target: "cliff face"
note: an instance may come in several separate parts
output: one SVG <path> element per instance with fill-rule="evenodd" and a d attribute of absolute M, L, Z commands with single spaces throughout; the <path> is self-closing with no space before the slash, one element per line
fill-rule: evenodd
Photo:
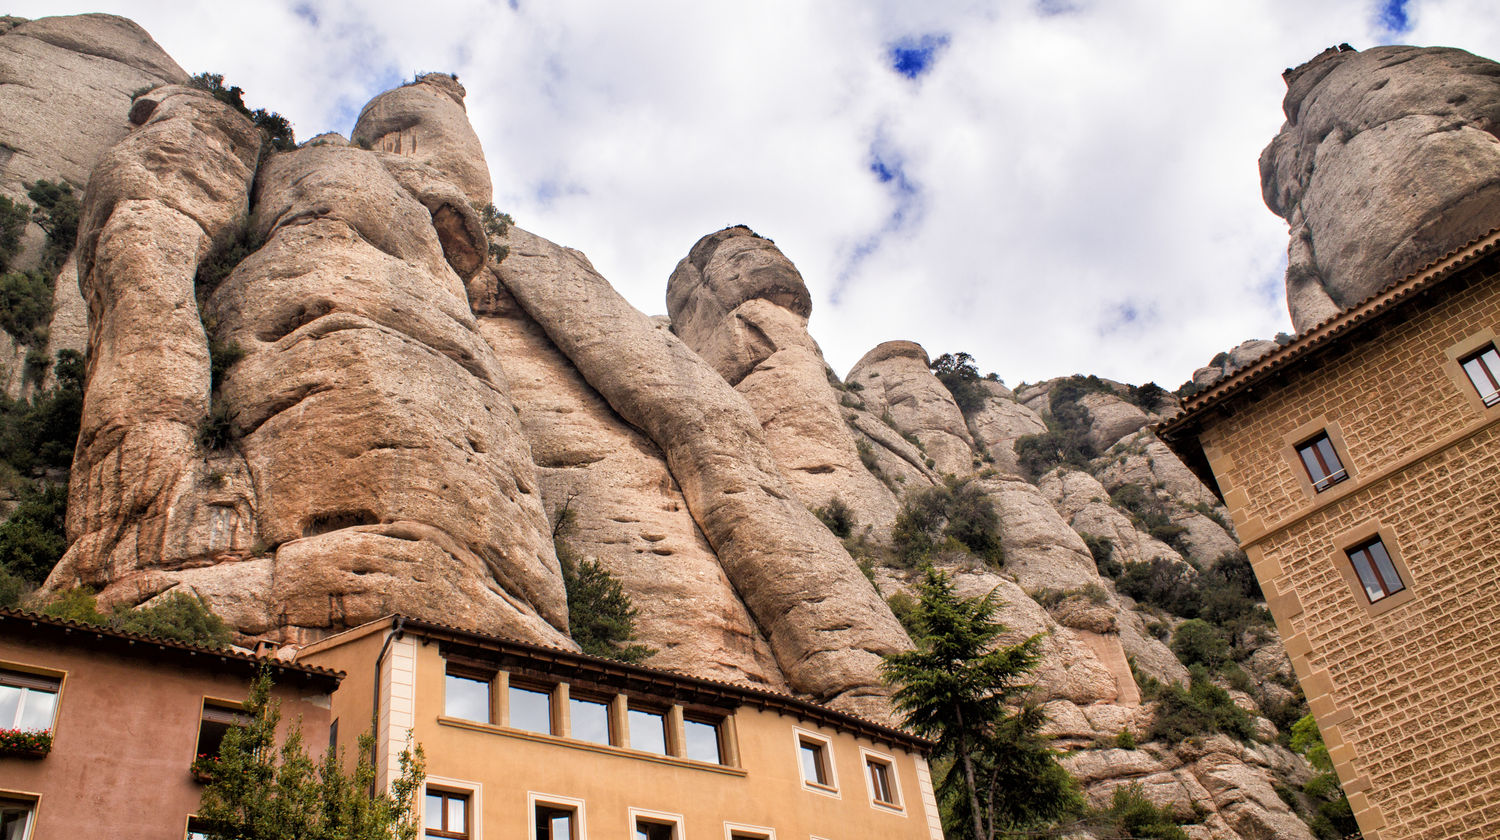
<path fill-rule="evenodd" d="M 1332 48 L 1286 74 L 1285 125 L 1261 155 L 1260 168 L 1265 203 L 1290 224 L 1287 296 L 1294 327 L 1301 332 L 1496 227 L 1500 216 L 1500 65 L 1457 49 L 1386 46 L 1359 52 L 1346 47 Z"/>
<path fill-rule="evenodd" d="M 1237 545 L 1211 495 L 1143 428 L 1173 406 L 1115 382 L 1060 380 L 1012 389 L 977 377 L 964 409 L 930 367 L 926 349 L 904 340 L 881 343 L 839 381 L 806 329 L 812 298 L 802 276 L 773 243 L 740 226 L 709 234 L 692 246 L 666 283 L 668 318 L 649 318 L 625 302 L 582 254 L 517 228 L 488 230 L 476 209 L 490 200 L 489 173 L 455 78 L 433 74 L 372 99 L 347 140 L 328 134 L 293 150 L 273 151 L 243 115 L 197 88 L 133 24 L 99 15 L 16 24 L 0 43 L 117 57 L 119 80 L 85 115 L 110 129 L 60 155 L 52 171 L 84 190 L 84 214 L 68 286 L 87 303 L 87 385 L 68 510 L 69 547 L 40 596 L 87 584 L 108 604 L 140 605 L 172 590 L 199 593 L 245 637 L 297 643 L 396 611 L 552 645 L 573 645 L 558 546 L 610 570 L 636 605 L 639 640 L 656 650 L 648 664 L 715 678 L 761 684 L 888 721 L 880 657 L 911 644 L 885 598 L 912 590 L 914 576 L 893 548 L 892 530 L 913 499 L 948 492 L 995 510 L 999 522 L 988 560 L 945 543 L 932 556 L 966 594 L 999 593 L 1012 642 L 1041 632 L 1045 654 L 1035 693 L 1072 771 L 1098 803 L 1120 785 L 1140 781 L 1154 800 L 1204 812 L 1201 837 L 1311 836 L 1271 788 L 1307 777 L 1307 764 L 1276 744 L 1271 716 L 1294 701 L 1275 632 L 1263 628 L 1238 640 L 1252 684 L 1233 701 L 1253 714 L 1258 741 L 1148 742 L 1159 706 L 1144 698 L 1131 668 L 1163 682 L 1189 678 L 1164 641 L 1182 618 L 1127 596 L 1116 579 L 1127 564 L 1158 564 L 1191 582 Z M 1038 467 L 1016 442 L 1068 429 L 1088 456 Z M 846 540 L 818 519 L 845 509 Z M 13 113 L 0 85 L 0 126 Z M 1114 747 L 1123 732 L 1143 745 Z"/>

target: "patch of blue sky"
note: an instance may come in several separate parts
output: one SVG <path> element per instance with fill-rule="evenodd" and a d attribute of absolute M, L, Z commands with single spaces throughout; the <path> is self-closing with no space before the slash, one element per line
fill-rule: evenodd
<path fill-rule="evenodd" d="M 917 36 L 907 36 L 888 46 L 887 55 L 891 68 L 904 77 L 915 80 L 930 70 L 940 53 L 949 44 L 949 38 L 946 34 L 930 33 Z"/>
<path fill-rule="evenodd" d="M 559 199 L 587 195 L 589 191 L 583 186 L 575 182 L 569 182 L 560 177 L 555 177 L 538 181 L 531 189 L 532 197 L 541 208 L 548 209 Z"/>
<path fill-rule="evenodd" d="M 1100 336 L 1106 336 L 1117 333 L 1126 332 L 1132 333 L 1152 328 L 1159 319 L 1155 305 L 1148 301 L 1126 299 L 1111 306 L 1103 313 L 1097 331 Z"/>
<path fill-rule="evenodd" d="M 316 7 L 311 2 L 302 2 L 293 6 L 292 10 L 293 14 L 307 21 L 314 27 L 319 26 L 320 20 Z"/>
<path fill-rule="evenodd" d="M 1390 39 L 1402 37 L 1410 32 L 1413 27 L 1411 17 L 1410 0 L 1376 0 L 1375 18 L 1376 26 L 1384 38 Z"/>
<path fill-rule="evenodd" d="M 851 247 L 837 275 L 830 296 L 831 302 L 836 305 L 864 262 L 879 249 L 885 239 L 916 223 L 922 213 L 922 197 L 920 187 L 907 173 L 903 154 L 886 138 L 883 131 L 878 131 L 870 145 L 867 167 L 879 183 L 885 185 L 890 198 L 890 209 L 879 228 L 874 232 L 856 241 Z"/>

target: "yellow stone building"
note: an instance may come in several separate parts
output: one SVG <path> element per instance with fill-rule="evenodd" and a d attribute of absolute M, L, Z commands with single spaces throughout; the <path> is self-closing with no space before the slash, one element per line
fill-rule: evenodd
<path fill-rule="evenodd" d="M 1500 423 L 1500 353 L 1500 237 L 1499 230 L 1327 321 L 1193 398 L 1157 433 L 1227 503 L 1365 838 L 1500 838 Z"/>
<path fill-rule="evenodd" d="M 897 730 L 778 693 L 705 680 L 500 638 L 395 615 L 324 639 L 300 650 L 297 662 L 347 673 L 332 702 L 332 739 L 352 755 L 359 735 L 374 717 L 379 783 L 388 785 L 408 737 L 425 748 L 428 774 L 422 814 L 426 837 L 492 840 L 943 840 L 927 760 L 930 743 Z"/>

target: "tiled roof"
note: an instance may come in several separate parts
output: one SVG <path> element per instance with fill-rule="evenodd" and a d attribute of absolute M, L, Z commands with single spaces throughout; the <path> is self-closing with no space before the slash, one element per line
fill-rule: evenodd
<path fill-rule="evenodd" d="M 404 629 L 428 635 L 449 634 L 483 645 L 487 643 L 530 657 L 563 662 L 579 668 L 696 692 L 731 697 L 741 702 L 773 708 L 882 741 L 930 752 L 935 745 L 931 741 L 854 714 L 835 710 L 814 702 L 775 690 L 696 676 L 589 655 L 559 647 L 525 641 L 444 623 L 393 614 L 380 622 L 388 622 L 394 627 L 398 621 Z"/>
<path fill-rule="evenodd" d="M 1178 436 L 1189 429 L 1197 419 L 1210 410 L 1271 376 L 1287 371 L 1316 352 L 1338 344 L 1358 328 L 1428 291 L 1485 256 L 1495 252 L 1500 243 L 1500 227 L 1448 254 L 1421 270 L 1389 285 L 1360 303 L 1312 327 L 1288 344 L 1267 353 L 1249 365 L 1184 401 L 1181 412 L 1155 426 L 1156 434 L 1165 440 Z"/>
<path fill-rule="evenodd" d="M 87 640 L 141 648 L 152 647 L 176 657 L 184 657 L 208 666 L 230 663 L 255 666 L 252 671 L 264 666 L 279 670 L 337 682 L 345 676 L 341 671 L 298 663 L 236 649 L 211 647 L 49 616 L 34 612 L 0 607 L 0 631 L 25 628 L 33 635 L 40 631 Z"/>

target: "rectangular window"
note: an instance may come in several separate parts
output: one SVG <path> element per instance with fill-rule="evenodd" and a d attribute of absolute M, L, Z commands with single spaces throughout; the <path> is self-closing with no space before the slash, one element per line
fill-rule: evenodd
<path fill-rule="evenodd" d="M 667 755 L 665 717 L 661 712 L 631 707 L 628 711 L 630 735 L 630 748 L 662 755 Z"/>
<path fill-rule="evenodd" d="M 689 759 L 709 763 L 722 764 L 721 739 L 719 724 L 715 722 L 684 718 L 685 756 Z"/>
<path fill-rule="evenodd" d="M 832 778 L 829 768 L 827 746 L 825 742 L 817 741 L 803 736 L 799 741 L 799 749 L 803 779 L 805 783 L 826 787 L 832 787 Z"/>
<path fill-rule="evenodd" d="M 483 723 L 492 723 L 491 708 L 491 677 L 480 673 L 454 669 L 450 667 L 446 673 L 445 682 L 444 714 L 449 717 Z"/>
<path fill-rule="evenodd" d="M 1493 343 L 1477 352 L 1460 360 L 1460 365 L 1477 391 L 1485 406 L 1493 406 L 1500 402 L 1500 354 Z"/>
<path fill-rule="evenodd" d="M 875 803 L 895 807 L 901 807 L 895 791 L 893 780 L 893 772 L 891 762 L 887 760 L 867 755 L 866 760 L 867 771 L 871 786 L 871 794 Z"/>
<path fill-rule="evenodd" d="M 1377 537 L 1346 551 L 1371 605 L 1406 588 L 1381 538 Z"/>
<path fill-rule="evenodd" d="M 30 836 L 30 832 L 35 803 L 26 801 L 7 799 L 0 799 L 0 840 L 27 840 Z"/>
<path fill-rule="evenodd" d="M 568 704 L 569 708 L 571 737 L 576 739 L 604 745 L 610 745 L 610 722 L 609 707 L 607 703 L 590 699 L 570 696 Z"/>
<path fill-rule="evenodd" d="M 509 724 L 512 728 L 544 734 L 552 734 L 552 694 L 545 689 L 520 687 L 512 684 L 507 694 L 508 702 Z"/>
<path fill-rule="evenodd" d="M 60 684 L 59 679 L 21 672 L 0 670 L 0 729 L 16 729 L 26 731 L 49 731 L 53 728 Z"/>
<path fill-rule="evenodd" d="M 1311 480 L 1315 492 L 1321 492 L 1338 483 L 1347 479 L 1348 475 L 1327 433 L 1323 432 L 1296 447 L 1297 452 Z"/>
<path fill-rule="evenodd" d="M 635 825 L 635 840 L 679 840 L 675 824 L 654 821 L 645 819 L 637 818 Z"/>
<path fill-rule="evenodd" d="M 199 760 L 209 760 L 218 758 L 223 738 L 232 727 L 246 725 L 251 721 L 250 715 L 240 707 L 205 701 L 203 708 L 198 740 L 195 755 Z"/>
<path fill-rule="evenodd" d="M 469 838 L 469 798 L 467 793 L 428 788 L 426 792 L 424 807 L 424 822 L 425 838 Z"/>
<path fill-rule="evenodd" d="M 576 810 L 545 803 L 537 803 L 535 807 L 535 840 L 578 840 Z"/>

